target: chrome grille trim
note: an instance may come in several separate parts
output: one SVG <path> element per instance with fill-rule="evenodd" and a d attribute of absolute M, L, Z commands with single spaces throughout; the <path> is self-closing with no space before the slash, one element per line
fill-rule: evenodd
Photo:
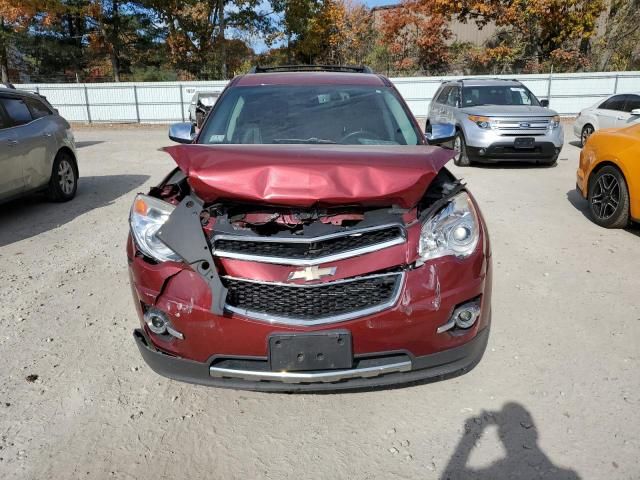
<path fill-rule="evenodd" d="M 336 261 L 369 253 L 401 244 L 406 243 L 406 230 L 402 224 L 386 224 L 382 225 L 350 230 L 321 236 L 303 238 L 252 236 L 225 234 L 214 235 L 213 240 L 214 249 L 213 254 L 217 257 L 264 263 L 297 266 L 311 266 Z M 394 239 L 338 253 L 310 259 L 292 258 L 260 255 L 234 252 L 215 248 L 215 241 L 220 240 L 230 240 L 234 241 L 309 244 L 338 238 L 351 236 L 391 228 L 398 228 L 399 236 Z"/>
<path fill-rule="evenodd" d="M 405 272 L 394 272 L 390 273 L 378 274 L 354 277 L 335 281 L 310 284 L 299 284 L 276 282 L 270 282 L 227 276 L 221 278 L 254 283 L 300 288 L 305 288 L 312 289 L 318 287 L 348 283 L 356 281 L 389 276 L 396 276 L 395 288 L 393 294 L 388 301 L 365 309 L 349 312 L 337 315 L 332 315 L 311 320 L 293 318 L 274 315 L 262 312 L 258 312 L 229 305 L 225 305 L 225 309 L 233 313 L 249 318 L 274 324 L 279 324 L 299 326 L 309 326 L 327 324 L 341 322 L 377 313 L 392 307 L 397 303 L 403 288 L 405 280 Z"/>
<path fill-rule="evenodd" d="M 329 383 L 356 378 L 370 378 L 392 373 L 409 372 L 412 368 L 412 364 L 410 360 L 390 364 L 368 367 L 343 370 L 304 372 L 293 372 L 261 371 L 234 369 L 212 366 L 210 368 L 210 376 L 220 378 L 237 378 L 248 381 L 276 381 L 284 383 Z"/>

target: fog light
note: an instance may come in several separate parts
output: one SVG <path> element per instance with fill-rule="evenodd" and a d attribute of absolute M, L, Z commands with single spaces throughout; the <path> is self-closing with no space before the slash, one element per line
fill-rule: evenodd
<path fill-rule="evenodd" d="M 480 300 L 474 300 L 458 306 L 454 311 L 448 322 L 437 329 L 437 333 L 442 333 L 452 329 L 452 328 L 457 327 L 461 329 L 467 329 L 473 326 L 479 318 L 480 312 Z"/>
<path fill-rule="evenodd" d="M 159 310 L 155 309 L 149 309 L 144 315 L 144 319 L 148 327 L 152 332 L 160 335 L 166 333 L 167 329 L 168 321 L 164 313 Z"/>
<path fill-rule="evenodd" d="M 481 155 L 484 155 L 486 152 L 487 151 L 483 148 L 482 147 L 479 151 L 480 156 Z"/>
<path fill-rule="evenodd" d="M 479 315 L 479 307 L 474 304 L 468 304 L 458 308 L 454 313 L 454 317 L 456 325 L 460 328 L 465 329 L 470 328 L 476 321 Z"/>

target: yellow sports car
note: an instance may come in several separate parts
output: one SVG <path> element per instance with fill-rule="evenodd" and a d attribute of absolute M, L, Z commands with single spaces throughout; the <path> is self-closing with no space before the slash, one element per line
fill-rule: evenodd
<path fill-rule="evenodd" d="M 624 228 L 632 221 L 640 222 L 640 123 L 625 128 L 600 130 L 590 136 L 580 155 L 580 163 L 577 172 L 577 189 L 588 201 L 591 214 L 595 223 L 606 228 Z"/>

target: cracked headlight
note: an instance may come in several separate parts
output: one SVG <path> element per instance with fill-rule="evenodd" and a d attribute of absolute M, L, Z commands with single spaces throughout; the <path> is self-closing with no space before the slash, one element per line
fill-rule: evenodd
<path fill-rule="evenodd" d="M 422 226 L 418 252 L 421 262 L 441 257 L 451 255 L 461 258 L 471 255 L 476 249 L 479 239 L 479 232 L 480 228 L 477 214 L 468 193 L 462 192 L 453 197 L 448 204 L 431 216 Z"/>
<path fill-rule="evenodd" d="M 156 198 L 140 194 L 135 198 L 130 215 L 130 225 L 132 234 L 140 251 L 149 257 L 161 262 L 168 261 L 180 261 L 180 257 L 157 237 L 156 233 L 167 220 L 175 208 L 175 206 Z"/>

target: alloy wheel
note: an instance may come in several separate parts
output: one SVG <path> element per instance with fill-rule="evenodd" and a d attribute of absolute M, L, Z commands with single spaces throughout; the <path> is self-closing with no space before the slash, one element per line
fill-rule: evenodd
<path fill-rule="evenodd" d="M 61 190 L 66 195 L 71 195 L 75 186 L 75 174 L 72 166 L 68 160 L 64 159 L 60 161 L 58 168 L 58 179 Z"/>
<path fill-rule="evenodd" d="M 584 146 L 589 137 L 593 134 L 594 129 L 590 126 L 585 126 L 582 131 L 581 140 L 582 146 Z"/>
<path fill-rule="evenodd" d="M 599 177 L 594 188 L 591 201 L 594 213 L 602 220 L 606 220 L 612 217 L 617 210 L 620 202 L 620 186 L 618 180 L 614 175 L 607 173 Z"/>
<path fill-rule="evenodd" d="M 459 161 L 461 157 L 462 145 L 462 141 L 460 135 L 457 135 L 454 140 L 453 149 L 455 153 L 454 159 L 455 161 Z"/>

